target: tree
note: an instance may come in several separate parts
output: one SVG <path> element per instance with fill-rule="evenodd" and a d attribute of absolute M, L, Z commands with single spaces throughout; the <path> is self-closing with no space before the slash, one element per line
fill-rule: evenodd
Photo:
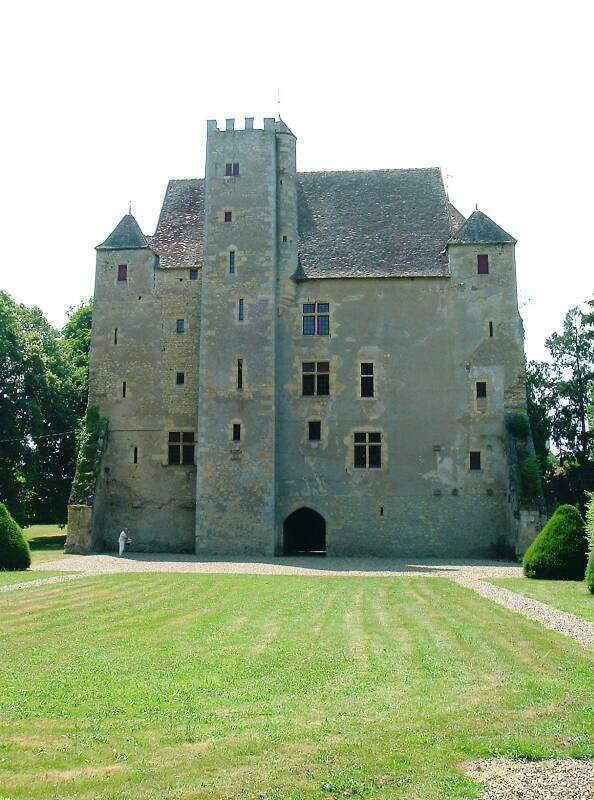
<path fill-rule="evenodd" d="M 530 578 L 537 578 L 571 580 L 583 580 L 586 564 L 586 550 L 585 523 L 577 508 L 570 505 L 563 505 L 558 508 L 526 552 L 523 561 L 524 574 Z"/>
<path fill-rule="evenodd" d="M 0 499 L 10 505 L 16 518 L 22 523 L 34 521 L 65 521 L 67 501 L 76 459 L 76 433 L 86 405 L 91 308 L 89 302 L 69 311 L 69 320 L 61 333 L 48 323 L 39 309 L 16 304 L 6 293 L 0 293 L 0 441 Z"/>

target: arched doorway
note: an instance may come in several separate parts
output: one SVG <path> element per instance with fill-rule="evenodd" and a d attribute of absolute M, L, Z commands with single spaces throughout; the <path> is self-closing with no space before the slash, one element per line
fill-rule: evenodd
<path fill-rule="evenodd" d="M 323 555 L 326 551 L 326 523 L 324 517 L 312 509 L 303 507 L 295 511 L 286 518 L 283 525 L 283 554 L 287 555 L 304 554 L 316 554 Z"/>

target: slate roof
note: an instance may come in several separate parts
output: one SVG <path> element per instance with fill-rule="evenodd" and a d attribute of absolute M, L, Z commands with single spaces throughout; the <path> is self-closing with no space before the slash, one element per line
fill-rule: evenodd
<path fill-rule="evenodd" d="M 421 169 L 298 173 L 299 266 L 294 276 L 297 280 L 321 278 L 366 277 L 440 277 L 448 275 L 447 244 L 516 242 L 482 212 L 475 212 L 466 220 L 447 200 L 439 168 Z M 161 267 L 201 267 L 203 262 L 204 179 L 170 180 L 165 196 L 155 235 L 144 240 L 159 254 Z M 104 245 L 117 233 L 118 227 Z"/>
<path fill-rule="evenodd" d="M 202 266 L 203 256 L 204 179 L 199 179 L 169 180 L 155 234 L 150 239 L 151 246 L 160 256 L 159 262 L 161 267 L 183 267 L 194 268 Z"/>
<path fill-rule="evenodd" d="M 458 231 L 454 233 L 450 239 L 450 244 L 491 244 L 516 243 L 517 240 L 501 228 L 482 211 L 477 210 L 471 214 Z"/>
<path fill-rule="evenodd" d="M 299 268 L 294 278 L 390 277 L 447 276 L 448 261 L 445 248 L 452 232 L 447 201 L 440 170 L 436 168 L 413 169 L 298 173 L 299 249 Z"/>
<path fill-rule="evenodd" d="M 148 248 L 149 244 L 132 214 L 126 214 L 120 221 L 116 227 L 106 240 L 95 248 L 97 250 L 118 250 L 141 249 Z"/>

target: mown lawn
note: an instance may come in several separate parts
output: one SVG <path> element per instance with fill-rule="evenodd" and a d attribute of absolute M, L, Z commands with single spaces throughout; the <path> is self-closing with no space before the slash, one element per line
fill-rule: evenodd
<path fill-rule="evenodd" d="M 55 524 L 49 524 L 45 525 L 35 525 L 22 529 L 28 540 L 31 552 L 32 564 L 36 564 L 50 561 L 65 557 L 63 549 L 67 531 L 65 527 L 61 528 Z"/>
<path fill-rule="evenodd" d="M 64 574 L 63 572 L 51 571 L 36 572 L 28 571 L 4 571 L 0 570 L 0 586 L 16 583 L 26 582 L 32 580 L 38 580 Z"/>
<path fill-rule="evenodd" d="M 494 754 L 535 757 L 563 754 L 586 757 L 594 755 L 593 673 L 594 653 L 445 579 L 142 574 L 105 576 L 0 594 L 0 797 L 33 800 L 186 800 L 190 798 L 266 800 L 359 797 L 429 800 L 476 797 L 477 787 L 461 775 L 456 765 L 465 759 Z"/>
<path fill-rule="evenodd" d="M 545 603 L 563 611 L 578 615 L 583 618 L 594 622 L 594 595 L 587 590 L 584 581 L 570 581 L 542 580 L 523 578 L 502 579 L 490 580 L 491 583 Z"/>

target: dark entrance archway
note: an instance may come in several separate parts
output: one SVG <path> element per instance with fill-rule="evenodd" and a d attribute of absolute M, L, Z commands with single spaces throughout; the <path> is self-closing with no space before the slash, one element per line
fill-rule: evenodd
<path fill-rule="evenodd" d="M 312 509 L 303 507 L 290 514 L 285 520 L 283 526 L 283 554 L 287 555 L 304 554 L 314 554 L 323 555 L 326 551 L 326 523 L 324 517 Z"/>

